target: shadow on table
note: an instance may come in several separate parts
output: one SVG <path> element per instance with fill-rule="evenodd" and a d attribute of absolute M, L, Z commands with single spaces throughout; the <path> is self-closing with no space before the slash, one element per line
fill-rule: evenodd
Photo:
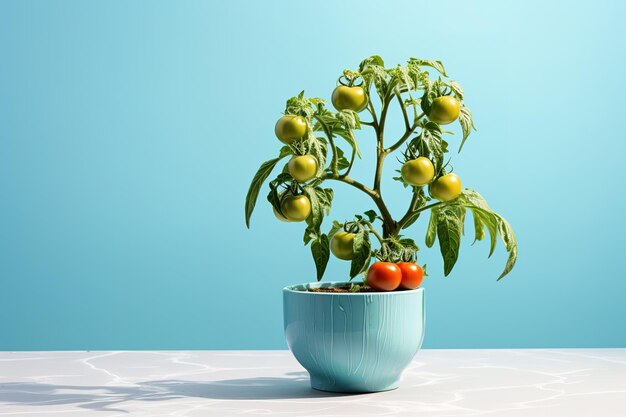
<path fill-rule="evenodd" d="M 65 385 L 38 383 L 0 383 L 0 403 L 11 405 L 45 406 L 71 404 L 81 408 L 93 410 L 127 412 L 118 406 L 130 401 L 162 401 L 188 397 L 231 400 L 261 400 L 333 397 L 351 395 L 347 394 L 317 391 L 310 387 L 308 375 L 304 372 L 292 372 L 283 377 L 259 377 L 213 381 L 160 380 L 141 382 L 126 386 L 99 386 Z"/>

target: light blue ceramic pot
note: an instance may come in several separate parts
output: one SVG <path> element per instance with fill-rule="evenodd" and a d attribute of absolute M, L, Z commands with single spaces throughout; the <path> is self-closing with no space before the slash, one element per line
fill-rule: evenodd
<path fill-rule="evenodd" d="M 309 373 L 312 387 L 319 390 L 339 392 L 371 392 L 397 389 L 401 374 L 421 347 L 424 333 L 424 289 L 402 291 L 371 293 L 339 293 L 307 292 L 306 288 L 317 287 L 342 286 L 345 282 L 294 285 L 283 289 L 285 335 L 289 348 L 300 363 Z"/>

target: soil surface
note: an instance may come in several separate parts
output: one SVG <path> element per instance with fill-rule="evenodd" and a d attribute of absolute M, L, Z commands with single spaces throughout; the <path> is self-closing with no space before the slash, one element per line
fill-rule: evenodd
<path fill-rule="evenodd" d="M 309 288 L 307 292 L 315 292 L 336 293 L 347 293 L 351 292 L 358 293 L 379 292 L 375 290 L 368 286 L 362 285 L 357 290 L 353 290 L 351 286 L 338 287 L 324 288 Z"/>

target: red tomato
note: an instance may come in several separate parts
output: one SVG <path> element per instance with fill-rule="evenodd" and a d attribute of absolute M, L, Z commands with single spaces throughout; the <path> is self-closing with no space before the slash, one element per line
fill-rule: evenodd
<path fill-rule="evenodd" d="M 380 291 L 392 291 L 398 288 L 402 280 L 402 273 L 400 269 L 396 264 L 389 262 L 376 262 L 370 266 L 367 276 L 367 284 L 374 289 Z"/>
<path fill-rule="evenodd" d="M 413 263 L 407 262 L 401 262 L 397 264 L 397 265 L 401 271 L 402 277 L 401 279 L 400 288 L 405 289 L 415 289 L 419 287 L 422 282 L 424 274 L 423 269 L 418 265 Z"/>

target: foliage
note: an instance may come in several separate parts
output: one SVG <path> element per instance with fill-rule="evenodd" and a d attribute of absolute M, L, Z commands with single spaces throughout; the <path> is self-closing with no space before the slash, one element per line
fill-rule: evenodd
<path fill-rule="evenodd" d="M 450 274 L 458 258 L 467 212 L 472 214 L 474 230 L 474 241 L 482 241 L 489 233 L 490 245 L 489 257 L 493 254 L 499 235 L 509 256 L 499 280 L 509 273 L 515 264 L 517 256 L 517 244 L 514 232 L 506 220 L 490 208 L 482 196 L 472 189 L 465 188 L 457 198 L 447 202 L 433 200 L 428 192 L 428 186 L 412 186 L 405 183 L 401 176 L 393 177 L 412 191 L 410 204 L 405 214 L 395 221 L 381 196 L 381 179 L 385 158 L 402 147 L 403 162 L 422 156 L 432 160 L 435 170 L 433 181 L 451 171 L 450 160 L 446 161 L 450 142 L 443 137 L 452 133 L 428 118 L 433 101 L 439 97 L 447 95 L 454 97 L 459 105 L 458 114 L 461 136 L 458 146 L 459 153 L 475 128 L 470 109 L 464 104 L 465 94 L 460 84 L 450 79 L 441 61 L 410 58 L 405 66 L 386 67 L 382 57 L 374 55 L 363 60 L 356 70 L 345 70 L 338 81 L 342 85 L 362 87 L 369 99 L 367 107 L 362 113 L 346 110 L 330 110 L 323 99 L 306 97 L 304 91 L 286 101 L 285 114 L 303 116 L 309 129 L 304 137 L 280 149 L 278 156 L 263 163 L 253 178 L 245 200 L 245 220 L 248 227 L 261 187 L 281 160 L 287 156 L 310 154 L 318 160 L 318 171 L 316 177 L 304 184 L 298 184 L 285 168 L 269 183 L 268 201 L 281 216 L 281 198 L 286 193 L 306 195 L 311 202 L 311 213 L 307 219 L 303 240 L 305 245 L 310 245 L 319 281 L 322 277 L 330 257 L 329 243 L 337 232 L 343 230 L 355 233 L 350 271 L 351 279 L 367 270 L 373 257 L 394 262 L 415 260 L 418 247 L 413 240 L 399 234 L 417 221 L 423 211 L 431 210 L 425 240 L 426 246 L 430 248 L 438 241 L 444 264 L 444 276 Z M 334 196 L 333 189 L 321 187 L 328 181 L 341 181 L 367 194 L 376 207 L 343 223 L 334 221 L 328 233 L 322 231 L 324 220 L 330 213 Z M 350 177 L 352 166 L 363 155 L 355 132 L 370 126 L 375 132 L 377 141 L 375 149 L 377 160 L 374 184 L 370 187 Z M 383 139 L 387 114 L 392 106 L 397 106 L 402 114 L 406 132 L 390 144 Z M 373 102 L 373 97 L 377 97 L 379 112 Z M 381 234 L 374 226 L 380 222 Z M 377 241 L 377 248 L 373 246 L 372 237 Z"/>

